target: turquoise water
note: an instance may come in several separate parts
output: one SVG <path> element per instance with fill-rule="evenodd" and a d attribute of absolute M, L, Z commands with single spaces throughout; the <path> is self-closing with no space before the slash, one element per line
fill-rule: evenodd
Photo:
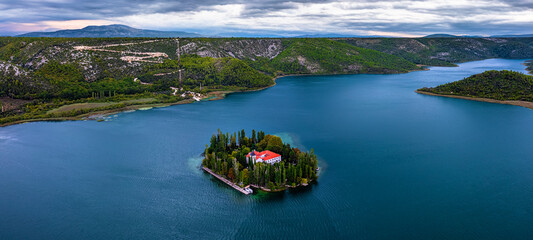
<path fill-rule="evenodd" d="M 0 239 L 250 239 L 254 238 L 321 239 L 532 239 L 533 226 L 533 110 L 520 107 L 421 95 L 412 92 L 417 88 L 437 85 L 491 69 L 525 70 L 521 60 L 493 59 L 462 64 L 455 68 L 434 67 L 430 70 L 397 75 L 362 75 L 291 77 L 279 79 L 277 86 L 258 92 L 232 94 L 223 100 L 124 113 L 109 117 L 106 121 L 37 122 L 0 128 Z M 322 169 L 318 183 L 310 188 L 278 194 L 246 196 L 220 183 L 198 169 L 201 159 L 198 155 L 218 127 L 223 131 L 254 128 L 277 134 L 301 147 L 313 148 L 318 155 Z"/>

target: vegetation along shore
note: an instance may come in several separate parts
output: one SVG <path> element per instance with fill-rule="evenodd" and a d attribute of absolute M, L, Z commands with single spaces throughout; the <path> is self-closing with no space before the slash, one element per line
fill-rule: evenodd
<path fill-rule="evenodd" d="M 68 120 L 83 119 L 90 115 L 142 108 L 189 103 L 202 99 L 219 99 L 228 93 L 260 90 L 274 85 L 277 77 L 291 75 L 345 74 L 372 73 L 404 73 L 423 69 L 423 66 L 454 66 L 454 63 L 489 58 L 525 58 L 533 56 L 533 38 L 332 38 L 286 39 L 264 38 L 54 38 L 0 37 L 0 126 L 38 120 Z"/>
<path fill-rule="evenodd" d="M 462 80 L 437 86 L 432 88 L 421 88 L 415 92 L 422 94 L 455 98 L 471 100 L 494 103 L 513 105 L 525 107 L 533 109 L 533 76 L 528 75 L 517 72 L 504 70 L 502 71 L 491 70 L 478 74 L 476 74 Z"/>

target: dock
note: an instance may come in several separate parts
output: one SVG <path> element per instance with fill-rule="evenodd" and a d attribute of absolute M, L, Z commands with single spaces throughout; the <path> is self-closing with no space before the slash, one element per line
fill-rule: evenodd
<path fill-rule="evenodd" d="M 239 186 L 230 181 L 215 173 L 211 170 L 203 166 L 202 165 L 202 169 L 215 177 L 223 182 L 237 190 L 242 193 L 246 195 L 253 193 L 253 192 L 254 191 L 249 188 L 248 187 L 242 188 Z"/>

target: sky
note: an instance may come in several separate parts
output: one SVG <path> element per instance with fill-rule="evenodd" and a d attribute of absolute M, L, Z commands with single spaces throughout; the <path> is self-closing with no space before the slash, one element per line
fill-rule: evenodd
<path fill-rule="evenodd" d="M 365 36 L 415 37 L 438 33 L 445 33 L 459 35 L 479 35 L 484 36 L 508 34 L 533 34 L 533 0 L 435 0 L 431 1 L 417 0 L 389 0 L 381 1 L 369 0 L 347 1 L 323 0 L 296 0 L 292 1 L 270 0 L 86 0 L 82 1 L 70 0 L 0 0 L 0 35 L 10 35 L 34 31 L 53 31 L 63 29 L 76 29 L 91 25 L 123 24 L 142 29 L 185 31 L 211 35 L 215 34 L 230 35 L 265 35 L 288 36 L 306 34 L 324 34 L 333 33 L 346 35 Z"/>

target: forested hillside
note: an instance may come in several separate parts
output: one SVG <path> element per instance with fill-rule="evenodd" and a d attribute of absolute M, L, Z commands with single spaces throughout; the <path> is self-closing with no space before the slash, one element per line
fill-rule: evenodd
<path fill-rule="evenodd" d="M 260 88 L 273 84 L 272 78 L 257 71 L 241 60 L 229 57 L 220 58 L 204 57 L 200 57 L 196 55 L 185 55 L 181 57 L 182 79 L 182 84 L 194 88 L 204 86 L 218 87 L 222 88 L 225 86 L 234 86 L 244 88 Z M 143 82 L 165 84 L 169 86 L 179 86 L 179 65 L 177 60 L 168 59 L 161 63 L 151 65 L 146 67 L 146 72 L 139 77 Z"/>
<path fill-rule="evenodd" d="M 417 69 L 419 68 L 413 63 L 399 57 L 373 50 L 353 46 L 353 45 L 327 39 L 288 39 L 283 41 L 284 50 L 270 60 L 269 59 L 261 58 L 255 60 L 247 59 L 251 66 L 264 72 L 272 74 L 277 72 L 284 74 L 336 74 L 359 73 L 399 73 Z"/>
<path fill-rule="evenodd" d="M 492 58 L 506 58 L 521 59 L 533 57 L 533 38 L 418 38 L 414 39 L 400 38 L 356 38 L 352 39 L 337 39 L 341 41 L 360 47 L 372 49 L 398 56 L 417 64 L 440 66 L 452 66 L 456 63 L 477 60 Z"/>

